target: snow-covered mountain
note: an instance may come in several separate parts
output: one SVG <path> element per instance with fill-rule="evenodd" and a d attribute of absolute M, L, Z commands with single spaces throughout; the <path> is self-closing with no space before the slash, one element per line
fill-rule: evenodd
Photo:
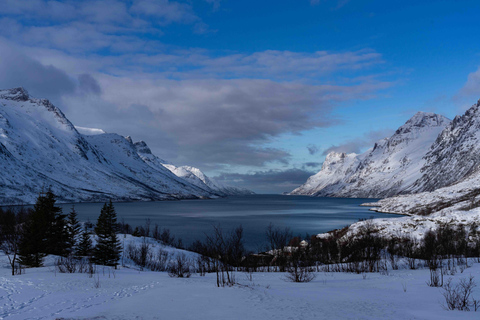
<path fill-rule="evenodd" d="M 464 210 L 480 206 L 480 100 L 464 113 L 464 115 L 456 117 L 440 134 L 424 158 L 425 164 L 421 170 L 421 175 L 409 189 L 413 194 L 404 195 L 383 199 L 376 203 L 369 203 L 379 211 L 407 214 L 428 215 L 434 212 L 449 213 L 458 210 Z"/>
<path fill-rule="evenodd" d="M 138 148 L 129 137 L 82 128 L 82 132 L 91 133 L 96 135 L 82 135 L 58 108 L 46 99 L 37 99 L 30 97 L 27 91 L 22 88 L 8 89 L 0 91 L 0 204 L 25 203 L 33 203 L 41 190 L 50 187 L 59 197 L 61 201 L 103 201 L 107 199 L 120 200 L 152 200 L 215 197 L 223 194 L 198 186 L 174 174 L 162 165 L 154 165 L 151 161 L 147 161 L 144 153 L 139 153 Z"/>
<path fill-rule="evenodd" d="M 200 169 L 189 166 L 176 166 L 167 161 L 155 156 L 144 141 L 139 141 L 134 144 L 138 155 L 148 164 L 154 168 L 166 168 L 178 177 L 179 177 L 200 188 L 207 191 L 221 196 L 232 195 L 246 195 L 253 194 L 253 192 L 247 189 L 223 185 L 205 175 Z"/>
<path fill-rule="evenodd" d="M 320 193 L 325 194 L 334 194 L 341 191 L 341 189 L 345 187 L 345 178 L 352 175 L 354 170 L 357 168 L 360 161 L 358 155 L 354 153 L 349 154 L 334 152 L 330 152 L 323 163 L 321 170 L 316 174 L 308 178 L 307 182 L 290 193 L 292 194 L 305 195 L 316 195 Z"/>
<path fill-rule="evenodd" d="M 381 198 L 396 195 L 407 191 L 422 176 L 421 169 L 427 162 L 426 154 L 439 135 L 450 122 L 446 117 L 432 113 L 418 112 L 394 133 L 391 137 L 380 140 L 370 149 L 361 155 L 338 153 L 331 153 L 327 156 L 320 172 L 309 178 L 305 184 L 290 193 L 294 194 L 321 196 L 371 198 Z"/>
<path fill-rule="evenodd" d="M 411 192 L 432 191 L 442 187 L 448 186 L 467 177 L 479 170 L 480 160 L 480 100 L 461 116 L 457 116 L 442 132 L 438 137 L 425 157 L 426 162 L 421 170 L 422 176 L 415 183 L 410 190 Z"/>

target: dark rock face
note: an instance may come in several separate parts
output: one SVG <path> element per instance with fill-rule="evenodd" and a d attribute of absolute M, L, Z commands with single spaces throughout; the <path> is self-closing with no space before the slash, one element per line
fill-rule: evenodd
<path fill-rule="evenodd" d="M 317 196 L 368 198 L 382 198 L 408 192 L 414 182 L 422 176 L 420 169 L 426 162 L 425 157 L 431 146 L 436 140 L 438 136 L 450 122 L 450 120 L 438 114 L 422 112 L 418 112 L 394 133 L 391 137 L 383 139 L 375 143 L 371 149 L 363 154 L 358 155 L 352 154 L 332 153 L 327 156 L 321 171 L 308 179 L 307 183 L 293 191 L 292 194 L 303 194 Z"/>
<path fill-rule="evenodd" d="M 455 117 L 455 118 L 438 137 L 425 157 L 426 163 L 421 171 L 422 175 L 408 191 L 411 192 L 432 191 L 438 188 L 451 185 L 467 177 L 474 172 L 478 171 L 480 163 L 480 99 L 476 104 L 466 111 L 464 115 Z"/>

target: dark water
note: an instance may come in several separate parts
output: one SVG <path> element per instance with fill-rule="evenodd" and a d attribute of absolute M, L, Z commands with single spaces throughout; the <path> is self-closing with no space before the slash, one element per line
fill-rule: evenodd
<path fill-rule="evenodd" d="M 315 234 L 343 227 L 364 218 L 395 217 L 391 215 L 373 212 L 364 207 L 359 207 L 361 203 L 373 201 L 369 199 L 319 198 L 300 196 L 265 195 L 231 197 L 213 200 L 195 200 L 148 202 L 114 203 L 119 222 L 123 220 L 133 226 L 145 225 L 145 218 L 151 218 L 151 230 L 156 222 L 162 228 L 169 228 L 176 238 L 181 238 L 186 246 L 196 239 L 204 240 L 205 233 L 211 233 L 213 225 L 219 225 L 226 230 L 230 230 L 240 225 L 244 227 L 245 243 L 248 250 L 262 250 L 265 243 L 265 228 L 271 223 L 280 227 L 289 227 L 295 235 Z M 80 203 L 75 205 L 80 220 L 96 222 L 103 204 L 97 203 Z M 63 204 L 64 213 L 70 212 L 71 204 Z"/>

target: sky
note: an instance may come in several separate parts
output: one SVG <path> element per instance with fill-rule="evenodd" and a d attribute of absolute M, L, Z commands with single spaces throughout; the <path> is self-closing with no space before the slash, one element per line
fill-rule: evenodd
<path fill-rule="evenodd" d="M 433 1 L 287 0 L 281 1 L 185 0 L 97 0 L 93 1 L 0 0 L 0 88 L 24 87 L 35 97 L 51 99 L 76 126 L 102 129 L 145 141 L 156 155 L 175 164 L 196 166 L 222 183 L 249 188 L 257 193 L 279 193 L 292 190 L 318 171 L 328 151 L 363 153 L 377 140 L 389 136 L 418 111 L 436 112 L 451 118 L 462 113 L 480 98 L 480 1 Z"/>

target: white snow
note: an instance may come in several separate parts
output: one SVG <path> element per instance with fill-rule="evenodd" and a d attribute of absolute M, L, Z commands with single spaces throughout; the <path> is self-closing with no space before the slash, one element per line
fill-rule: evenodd
<path fill-rule="evenodd" d="M 85 127 L 75 126 L 76 130 L 80 133 L 86 135 L 94 135 L 106 133 L 104 130 L 97 128 L 91 128 Z"/>
<path fill-rule="evenodd" d="M 435 140 L 445 127 L 449 124 L 450 120 L 434 113 L 418 112 L 402 126 L 389 138 L 383 139 L 375 143 L 374 147 L 359 155 L 332 152 L 327 156 L 320 172 L 309 178 L 305 184 L 290 193 L 317 196 L 353 197 L 362 198 L 380 198 L 395 195 L 408 189 L 418 179 L 422 176 L 421 169 L 426 161 L 424 157 Z"/>
<path fill-rule="evenodd" d="M 236 187 L 226 186 L 205 175 L 200 169 L 190 166 L 182 166 L 178 167 L 174 165 L 167 163 L 163 163 L 163 167 L 164 166 L 177 176 L 182 178 L 199 187 L 221 195 L 246 195 L 253 194 L 253 192 L 247 189 L 241 188 Z"/>
<path fill-rule="evenodd" d="M 315 280 L 308 283 L 294 283 L 285 281 L 285 273 L 252 273 L 252 279 L 244 272 L 235 272 L 236 280 L 239 284 L 232 287 L 216 288 L 215 274 L 208 274 L 204 277 L 194 274 L 188 279 L 170 278 L 166 272 L 140 271 L 131 265 L 114 270 L 106 267 L 99 267 L 99 274 L 90 279 L 87 274 L 69 274 L 54 272 L 53 257 L 47 258 L 47 267 L 27 269 L 25 274 L 11 276 L 6 257 L 0 254 L 0 319 L 123 319 L 209 319 L 387 319 L 479 319 L 477 312 L 446 311 L 443 306 L 442 289 L 429 287 L 426 282 L 429 278 L 429 269 L 411 270 L 404 268 L 384 274 L 358 274 L 317 272 Z M 480 282 L 480 264 L 476 263 L 470 268 L 451 276 L 454 282 L 472 275 Z M 477 286 L 473 293 L 473 297 L 480 299 L 480 290 Z M 140 243 L 141 239 L 129 236 L 126 240 Z M 171 252 L 178 253 L 178 249 L 168 248 Z M 95 287 L 95 278 L 99 283 L 99 288 Z"/>
<path fill-rule="evenodd" d="M 472 227 L 479 230 L 480 222 L 480 208 L 467 211 L 456 210 L 454 211 L 440 211 L 427 216 L 419 216 L 417 215 L 394 218 L 381 218 L 364 221 L 360 221 L 351 225 L 344 238 L 347 239 L 359 233 L 362 228 L 365 224 L 370 223 L 374 226 L 375 233 L 385 238 L 401 238 L 408 237 L 420 240 L 424 237 L 425 233 L 430 230 L 434 230 L 443 225 L 458 226 L 463 227 L 470 231 Z M 327 234 L 319 234 L 318 237 L 322 238 L 327 236 Z"/>
<path fill-rule="evenodd" d="M 218 193 L 209 188 L 202 188 L 174 174 L 160 163 L 161 159 L 150 153 L 149 157 L 137 150 L 130 137 L 125 137 L 112 133 L 103 133 L 101 129 L 78 128 L 89 135 L 82 135 L 57 107 L 53 106 L 48 100 L 32 98 L 24 88 L 0 90 L 0 172 L 0 204 L 15 204 L 34 203 L 39 192 L 50 187 L 61 202 L 102 201 L 110 199 L 118 201 L 153 200 L 219 197 Z"/>

